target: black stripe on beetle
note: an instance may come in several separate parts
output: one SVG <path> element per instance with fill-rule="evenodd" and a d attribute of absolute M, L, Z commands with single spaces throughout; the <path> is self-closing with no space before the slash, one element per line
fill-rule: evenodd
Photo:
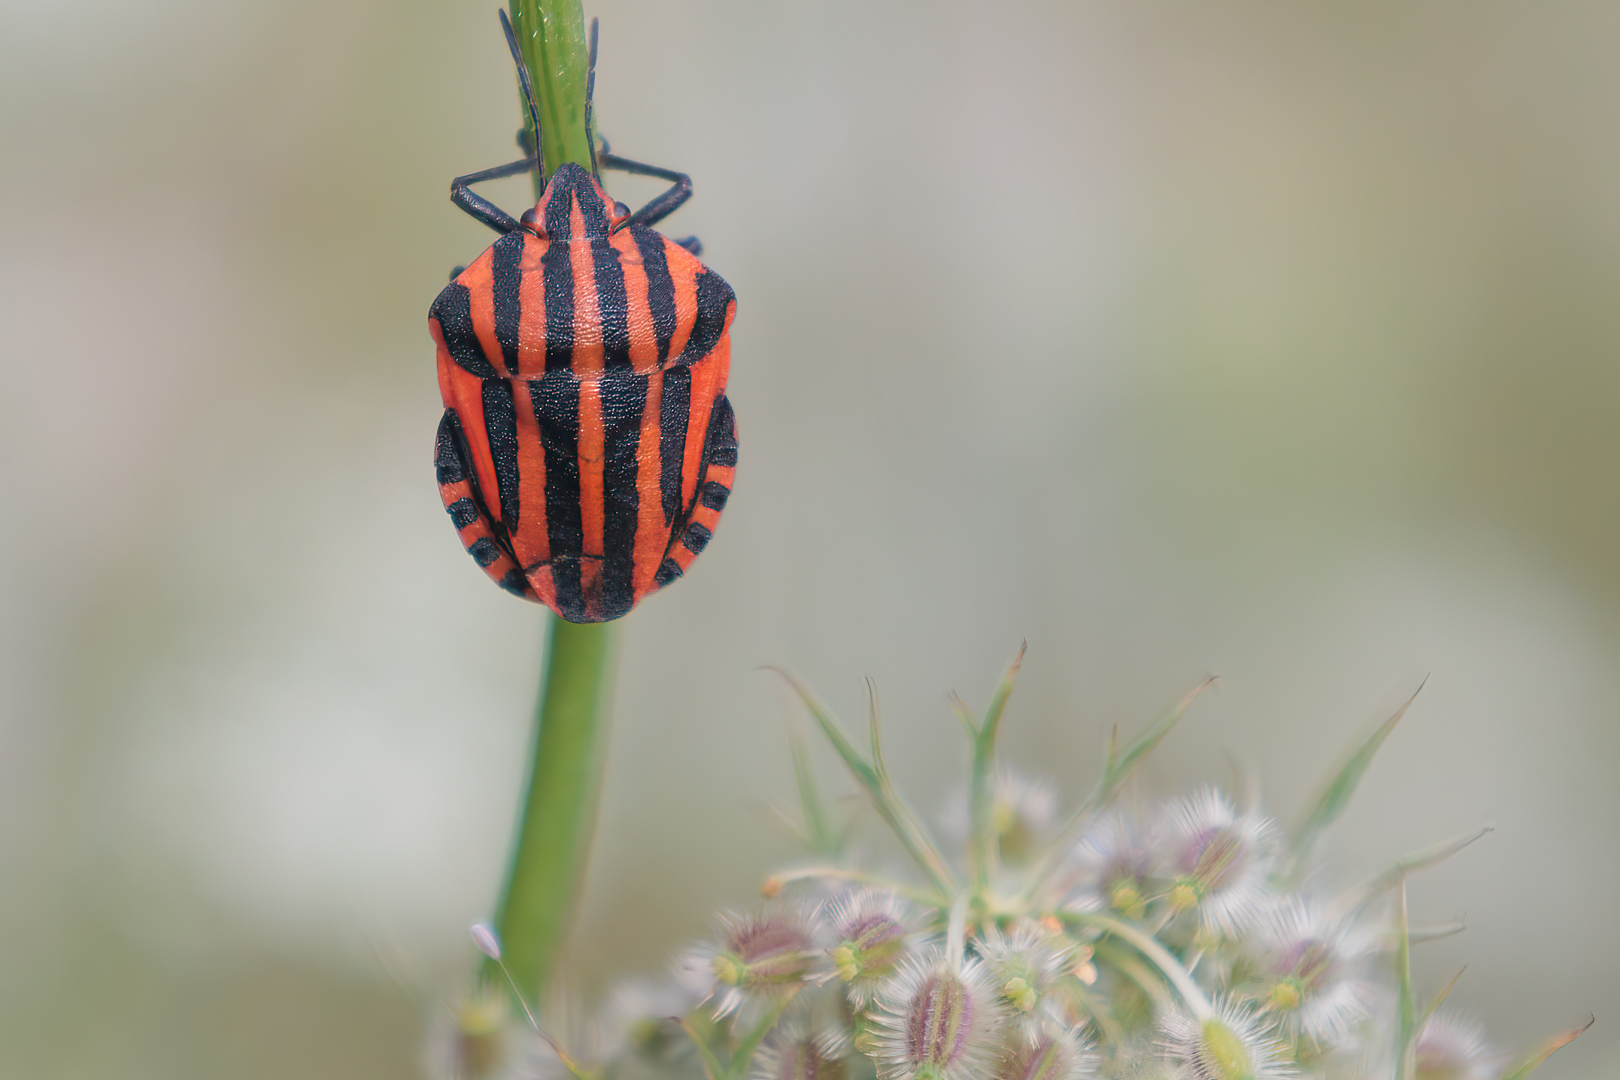
<path fill-rule="evenodd" d="M 470 291 L 455 281 L 443 289 L 430 309 L 430 317 L 438 320 L 450 357 L 468 373 L 480 378 L 493 378 L 497 373 L 484 355 L 473 326 L 470 311 Z"/>
<path fill-rule="evenodd" d="M 673 279 L 669 270 L 664 238 L 653 230 L 639 225 L 631 227 L 648 283 L 648 304 L 652 319 L 658 350 L 657 356 L 660 364 L 668 359 L 670 345 L 677 323 L 677 312 Z"/>
<path fill-rule="evenodd" d="M 665 369 L 660 404 L 660 487 L 666 524 L 672 524 L 681 511 L 682 474 L 690 409 L 691 375 L 687 367 L 673 367 Z"/>
<path fill-rule="evenodd" d="M 730 489 L 717 481 L 707 480 L 701 486 L 699 492 L 699 499 L 703 506 L 717 512 L 723 511 L 730 493 Z"/>
<path fill-rule="evenodd" d="M 707 545 L 712 537 L 711 531 L 700 523 L 691 522 L 683 533 L 682 542 L 693 554 L 700 554 Z"/>
<path fill-rule="evenodd" d="M 488 537 L 481 537 L 468 547 L 469 552 L 480 567 L 486 567 L 500 556 L 500 549 Z"/>
<path fill-rule="evenodd" d="M 463 481 L 465 475 L 455 439 L 459 424 L 454 410 L 447 410 L 441 420 L 436 439 L 435 456 L 436 482 L 441 486 L 458 484 Z"/>
<path fill-rule="evenodd" d="M 685 366 L 699 361 L 711 353 L 726 330 L 726 316 L 734 295 L 730 287 L 719 276 L 705 270 L 696 278 L 697 308 L 695 322 L 679 362 Z"/>
<path fill-rule="evenodd" d="M 518 349 L 521 308 L 520 301 L 521 269 L 526 231 L 519 230 L 501 237 L 492 247 L 492 296 L 495 334 L 503 356 L 505 372 L 510 375 L 518 374 Z"/>
<path fill-rule="evenodd" d="M 711 417 L 708 460 L 711 464 L 734 468 L 737 462 L 737 445 L 734 414 L 728 398 L 723 395 L 716 403 Z"/>
<path fill-rule="evenodd" d="M 482 391 L 485 430 L 492 457 L 496 479 L 498 500 L 503 524 L 509 533 L 518 526 L 520 509 L 518 450 L 515 413 L 511 383 L 503 379 L 484 380 Z"/>
<path fill-rule="evenodd" d="M 545 464 L 545 517 L 559 605 L 577 611 L 582 602 L 578 557 L 583 553 L 583 533 L 578 464 L 579 388 L 577 376 L 567 370 L 547 371 L 543 377 L 530 383 L 531 398 L 539 429 Z"/>
<path fill-rule="evenodd" d="M 546 351 L 545 368 L 548 373 L 570 368 L 573 360 L 574 338 L 574 279 L 569 245 L 553 241 L 542 256 L 541 263 L 544 291 L 544 316 Z"/>
<path fill-rule="evenodd" d="M 619 252 L 606 242 L 592 245 L 593 274 L 603 346 L 603 364 L 606 369 L 628 368 L 631 364 L 628 322 L 628 305 L 624 272 L 619 260 Z"/>
<path fill-rule="evenodd" d="M 639 516 L 638 459 L 641 420 L 649 379 L 620 367 L 606 369 L 599 383 L 604 429 L 604 521 L 601 611 L 606 619 L 627 613 L 634 602 L 633 582 L 635 542 Z"/>

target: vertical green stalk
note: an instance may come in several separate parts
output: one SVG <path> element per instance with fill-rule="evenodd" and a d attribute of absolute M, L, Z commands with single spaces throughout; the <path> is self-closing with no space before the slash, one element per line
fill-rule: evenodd
<path fill-rule="evenodd" d="M 548 173 L 567 161 L 591 168 L 591 143 L 585 120 L 586 87 L 588 51 L 581 0 L 510 0 L 510 14 L 520 47 L 536 93 L 543 131 L 543 162 Z M 519 102 L 531 146 L 535 134 L 525 106 Z M 537 198 L 542 193 L 546 175 L 538 175 L 535 180 Z"/>
<path fill-rule="evenodd" d="M 607 712 L 611 681 L 614 631 L 611 624 L 576 624 L 551 616 L 547 659 L 536 715 L 537 725 L 523 811 L 495 921 L 506 964 L 523 995 L 535 1001 L 546 985 L 571 922 L 585 874 L 603 775 Z M 500 982 L 499 970 L 486 961 L 486 976 Z"/>
<path fill-rule="evenodd" d="M 584 879 L 601 788 L 615 636 L 612 624 L 574 624 L 553 616 L 549 619 L 548 650 L 541 681 L 524 807 L 495 918 L 507 967 L 518 988 L 531 1000 L 537 1000 L 548 982 L 571 922 Z M 543 129 L 545 164 L 553 170 L 566 161 L 590 167 L 590 145 L 584 114 L 588 53 L 580 0 L 511 0 L 511 18 L 535 90 Z M 502 977 L 493 962 L 485 961 L 484 977 L 499 982 Z M 536 176 L 537 191 L 543 189 L 544 178 Z"/>
<path fill-rule="evenodd" d="M 1397 1004 L 1397 1037 L 1394 1080 L 1410 1080 L 1414 1073 L 1413 1046 L 1417 1026 L 1410 968 L 1410 945 L 1406 882 L 1404 876 L 1400 879 L 1397 906 L 1397 935 L 1395 963 L 1398 995 Z"/>
<path fill-rule="evenodd" d="M 975 727 L 971 718 L 964 714 L 963 719 L 968 728 L 973 752 L 969 796 L 970 826 L 969 852 L 972 882 L 975 894 L 981 901 L 988 896 L 999 853 L 1000 837 L 992 819 L 994 810 L 996 742 L 1003 713 L 1021 666 L 1025 650 L 1022 646 L 1020 652 L 1005 674 L 988 707 L 982 724 Z"/>

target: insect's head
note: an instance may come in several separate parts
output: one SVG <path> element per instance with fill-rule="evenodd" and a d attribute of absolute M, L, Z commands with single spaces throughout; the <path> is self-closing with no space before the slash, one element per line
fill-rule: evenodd
<path fill-rule="evenodd" d="M 607 196 L 596 178 L 576 163 L 564 163 L 551 177 L 539 203 L 521 216 L 520 221 L 528 229 L 551 240 L 592 239 L 604 237 L 630 214 L 628 208 Z"/>

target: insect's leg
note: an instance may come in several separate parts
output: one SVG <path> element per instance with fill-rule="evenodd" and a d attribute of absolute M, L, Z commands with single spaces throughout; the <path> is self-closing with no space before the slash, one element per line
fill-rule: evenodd
<path fill-rule="evenodd" d="M 678 520 L 665 556 L 654 577 L 655 588 L 660 588 L 682 575 L 708 543 L 728 499 L 732 485 L 737 457 L 737 444 L 733 411 L 728 399 L 722 393 L 714 404 L 706 437 L 694 499 Z"/>
<path fill-rule="evenodd" d="M 518 221 L 492 203 L 471 191 L 470 185 L 486 181 L 519 174 L 537 167 L 535 160 L 531 157 L 503 165 L 454 178 L 451 185 L 451 200 L 458 207 L 476 219 L 503 234 L 509 233 L 521 227 Z"/>
<path fill-rule="evenodd" d="M 446 410 L 438 430 L 435 451 L 435 466 L 442 500 L 463 544 L 478 564 L 503 589 L 527 599 L 536 599 L 526 576 L 512 552 L 504 530 L 489 514 L 480 493 L 459 420 L 454 410 Z"/>
<path fill-rule="evenodd" d="M 689 175 L 677 171 L 629 160 L 611 153 L 604 140 L 596 161 L 602 170 L 611 169 L 637 175 L 642 175 L 670 181 L 672 186 L 630 216 L 631 223 L 651 226 L 662 220 L 688 200 L 692 192 L 692 184 Z"/>

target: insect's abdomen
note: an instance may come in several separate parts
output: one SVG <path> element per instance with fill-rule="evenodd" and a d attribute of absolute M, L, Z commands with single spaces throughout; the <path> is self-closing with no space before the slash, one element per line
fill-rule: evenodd
<path fill-rule="evenodd" d="M 728 327 L 735 307 L 730 288 L 692 256 L 650 229 L 631 227 L 604 238 L 549 242 L 523 229 L 503 237 L 444 289 L 430 311 L 442 397 L 461 434 L 449 437 L 466 477 L 447 485 L 441 430 L 441 493 L 470 552 L 502 587 L 543 602 L 569 621 L 600 621 L 624 615 L 641 598 L 680 574 L 703 547 L 729 491 L 736 444 L 724 392 L 729 365 Z"/>

